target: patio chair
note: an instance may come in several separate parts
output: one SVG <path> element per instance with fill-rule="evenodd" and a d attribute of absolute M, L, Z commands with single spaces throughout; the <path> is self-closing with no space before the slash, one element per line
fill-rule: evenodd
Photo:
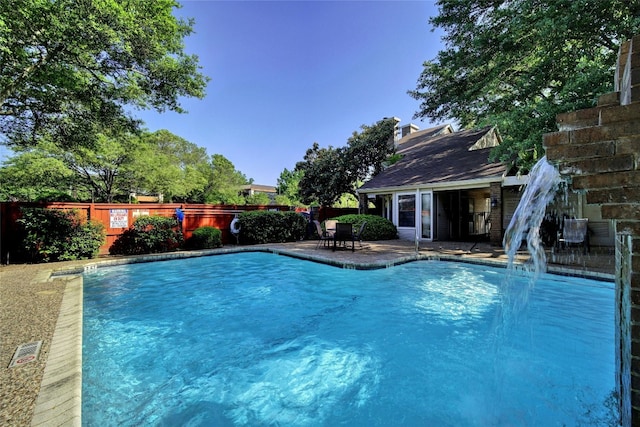
<path fill-rule="evenodd" d="M 337 221 L 335 220 L 325 220 L 324 223 L 324 229 L 330 234 L 334 234 L 336 231 L 336 225 Z"/>
<path fill-rule="evenodd" d="M 320 221 L 314 220 L 313 222 L 316 228 L 317 233 L 319 237 L 318 244 L 317 242 L 316 248 L 317 250 L 321 242 L 324 242 L 324 247 L 328 247 L 329 243 L 333 238 L 333 233 L 323 230 L 319 222 Z"/>
<path fill-rule="evenodd" d="M 334 244 L 333 249 L 335 252 L 337 242 L 342 242 L 346 249 L 346 242 L 351 240 L 352 246 L 352 253 L 355 248 L 355 236 L 353 232 L 353 225 L 350 223 L 336 223 L 336 229 L 334 237 Z"/>
<path fill-rule="evenodd" d="M 585 218 L 581 219 L 570 219 L 566 218 L 564 222 L 561 236 L 558 240 L 558 250 L 569 245 L 579 245 L 583 247 L 583 253 L 586 254 L 590 249 L 588 230 L 588 219 Z"/>
<path fill-rule="evenodd" d="M 357 240 L 359 243 L 361 249 L 362 247 L 362 234 L 367 223 L 365 220 L 361 225 L 357 233 L 354 234 L 354 240 Z"/>

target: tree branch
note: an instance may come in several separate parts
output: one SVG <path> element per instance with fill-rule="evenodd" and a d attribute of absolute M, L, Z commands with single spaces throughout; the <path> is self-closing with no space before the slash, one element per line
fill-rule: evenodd
<path fill-rule="evenodd" d="M 46 49 L 46 54 L 40 54 L 40 59 L 32 64 L 31 66 L 25 68 L 21 74 L 10 84 L 0 90 L 0 105 L 4 105 L 7 98 L 9 98 L 15 89 L 32 74 L 38 69 L 48 63 L 64 50 L 63 44 L 59 44 L 52 50 Z"/>

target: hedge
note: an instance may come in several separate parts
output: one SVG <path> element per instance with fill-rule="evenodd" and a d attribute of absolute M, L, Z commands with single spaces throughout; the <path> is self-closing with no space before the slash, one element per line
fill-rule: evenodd
<path fill-rule="evenodd" d="M 356 232 L 364 221 L 367 222 L 361 238 L 368 241 L 387 240 L 398 239 L 398 234 L 397 229 L 391 221 L 380 216 L 365 214 L 349 214 L 336 217 L 330 218 L 339 222 L 344 222 L 353 224 Z"/>
<path fill-rule="evenodd" d="M 95 258 L 98 254 L 100 246 L 104 243 L 106 236 L 102 223 L 85 220 L 76 209 L 67 211 L 38 208 L 27 208 L 22 210 L 22 217 L 16 221 L 19 225 L 19 252 L 17 256 L 18 260 L 33 262 L 47 262 Z"/>
<path fill-rule="evenodd" d="M 203 226 L 194 230 L 191 237 L 186 242 L 185 246 L 190 249 L 207 249 L 222 247 L 222 234 L 219 229 L 211 226 Z"/>
<path fill-rule="evenodd" d="M 238 220 L 240 227 L 239 239 L 242 244 L 256 244 L 290 242 L 300 240 L 305 236 L 307 221 L 303 216 L 293 211 L 285 212 L 257 210 L 244 212 L 238 215 Z"/>
<path fill-rule="evenodd" d="M 173 251 L 178 249 L 183 244 L 183 234 L 176 219 L 162 216 L 142 216 L 137 219 L 129 229 L 119 236 L 109 249 L 110 254 L 133 255 Z"/>

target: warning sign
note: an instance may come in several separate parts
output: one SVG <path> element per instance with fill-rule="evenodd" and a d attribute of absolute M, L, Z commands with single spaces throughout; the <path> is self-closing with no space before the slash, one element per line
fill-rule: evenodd
<path fill-rule="evenodd" d="M 128 209 L 110 209 L 110 228 L 128 228 Z"/>
<path fill-rule="evenodd" d="M 15 352 L 9 367 L 21 366 L 28 363 L 36 360 L 38 356 L 42 344 L 42 340 L 33 342 L 22 344 L 17 348 Z"/>
<path fill-rule="evenodd" d="M 30 355 L 16 360 L 15 364 L 22 364 L 27 363 L 32 361 L 36 359 L 35 355 Z"/>

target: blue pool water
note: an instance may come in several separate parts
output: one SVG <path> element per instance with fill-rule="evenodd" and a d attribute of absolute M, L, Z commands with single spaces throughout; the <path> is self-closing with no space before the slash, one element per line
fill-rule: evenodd
<path fill-rule="evenodd" d="M 530 289 L 527 277 L 505 280 L 506 270 L 451 262 L 421 261 L 386 269 L 366 271 L 347 270 L 266 253 L 246 253 L 102 268 L 84 277 L 83 426 L 224 426 L 228 425 L 331 426 L 413 425 L 420 426 L 499 426 L 606 425 L 611 418 L 611 394 L 614 389 L 614 295 L 613 284 L 545 275 Z"/>

